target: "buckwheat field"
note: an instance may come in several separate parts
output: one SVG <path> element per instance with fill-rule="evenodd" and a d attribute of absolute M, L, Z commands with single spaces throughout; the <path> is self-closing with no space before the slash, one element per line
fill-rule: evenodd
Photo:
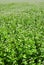
<path fill-rule="evenodd" d="M 44 3 L 35 4 L 23 3 L 12 3 L 10 4 L 0 4 L 0 65 L 44 65 Z"/>

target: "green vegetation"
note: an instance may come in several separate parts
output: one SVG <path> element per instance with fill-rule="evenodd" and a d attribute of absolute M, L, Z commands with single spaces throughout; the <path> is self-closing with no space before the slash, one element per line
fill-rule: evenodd
<path fill-rule="evenodd" d="M 44 65 L 44 3 L 38 5 L 37 3 L 37 5 L 26 3 L 20 4 L 16 3 L 18 4 L 13 3 L 11 4 L 5 4 L 1 5 L 0 3 L 0 65 Z"/>

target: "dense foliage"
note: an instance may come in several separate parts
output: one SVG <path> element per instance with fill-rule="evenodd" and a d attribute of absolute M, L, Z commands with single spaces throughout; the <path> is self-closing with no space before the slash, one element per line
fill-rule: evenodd
<path fill-rule="evenodd" d="M 21 4 L 17 5 L 19 4 L 15 5 L 17 4 L 13 4 L 1 5 L 0 3 L 0 65 L 44 65 L 44 7 L 39 5 L 39 6 L 34 5 L 24 4 L 23 5 Z"/>

